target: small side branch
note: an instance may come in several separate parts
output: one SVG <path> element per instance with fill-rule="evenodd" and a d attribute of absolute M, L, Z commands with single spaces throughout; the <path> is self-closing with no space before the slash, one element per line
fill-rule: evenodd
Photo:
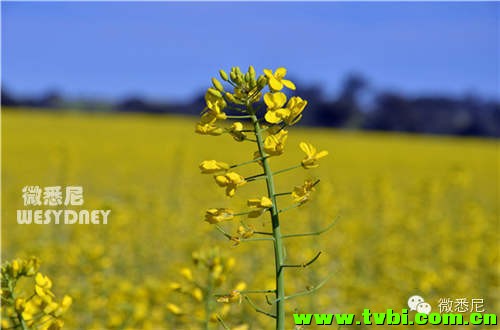
<path fill-rule="evenodd" d="M 304 268 L 310 265 L 316 261 L 319 257 L 321 255 L 321 251 L 317 253 L 312 259 L 305 263 L 299 264 L 285 264 L 280 267 L 300 268 Z"/>
<path fill-rule="evenodd" d="M 262 160 L 262 157 L 261 157 L 248 161 L 237 164 L 231 165 L 230 167 L 231 169 L 250 164 L 255 163 Z"/>
<path fill-rule="evenodd" d="M 300 292 L 287 296 L 284 297 L 284 300 L 286 300 L 302 296 L 308 295 L 313 293 L 322 287 L 333 275 L 333 273 L 326 278 L 315 286 L 310 288 L 305 291 Z"/>
<path fill-rule="evenodd" d="M 215 226 L 217 230 L 219 230 L 224 236 L 230 240 L 233 240 L 233 236 L 227 233 L 223 228 L 216 224 Z"/>
<path fill-rule="evenodd" d="M 236 245 L 240 243 L 241 242 L 260 241 L 274 241 L 274 237 L 266 237 L 246 238 L 242 238 L 235 236 L 233 236 L 226 232 L 221 226 L 217 225 L 215 225 L 216 229 L 222 233 L 228 240 L 235 242 Z"/>
<path fill-rule="evenodd" d="M 239 292 L 242 294 L 249 294 L 266 293 L 276 293 L 276 290 L 244 290 Z"/>
<path fill-rule="evenodd" d="M 284 193 L 280 193 L 274 194 L 275 197 L 282 196 L 290 195 L 293 193 L 291 192 L 282 192 Z"/>
<path fill-rule="evenodd" d="M 294 234 L 283 235 L 282 238 L 302 237 L 309 236 L 317 236 L 322 234 L 326 232 L 332 228 L 336 223 L 339 218 L 339 216 L 337 216 L 328 226 L 321 230 L 313 232 L 306 233 L 302 233 Z"/>
<path fill-rule="evenodd" d="M 272 236 L 273 234 L 274 233 L 268 232 L 266 232 L 254 231 L 255 234 L 266 235 Z"/>
<path fill-rule="evenodd" d="M 270 313 L 265 311 L 254 304 L 253 302 L 248 296 L 244 296 L 245 300 L 258 312 L 263 314 L 274 319 L 276 319 L 276 316 Z"/>
<path fill-rule="evenodd" d="M 216 314 L 217 321 L 218 321 L 225 330 L 230 330 L 230 329 L 219 314 Z"/>

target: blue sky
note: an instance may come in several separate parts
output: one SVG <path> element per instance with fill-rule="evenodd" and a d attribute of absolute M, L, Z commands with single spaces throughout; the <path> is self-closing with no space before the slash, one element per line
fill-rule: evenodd
<path fill-rule="evenodd" d="M 287 66 L 291 78 L 302 84 L 322 84 L 329 95 L 337 92 L 343 78 L 348 72 L 358 72 L 365 76 L 377 90 L 393 89 L 411 95 L 422 93 L 458 95 L 469 93 L 498 98 L 499 15 L 500 5 L 496 3 L 328 3 L 324 2 L 184 3 L 168 2 L 133 3 L 129 2 L 105 3 L 88 2 L 28 3 L 3 2 L 2 7 L 2 83 L 13 93 L 26 95 L 37 94 L 54 88 L 72 97 L 89 97 L 113 99 L 133 94 L 161 100 L 179 100 L 192 97 L 208 86 L 211 77 L 217 74 L 218 69 L 238 65 L 243 68 L 253 63 L 257 70 Z"/>

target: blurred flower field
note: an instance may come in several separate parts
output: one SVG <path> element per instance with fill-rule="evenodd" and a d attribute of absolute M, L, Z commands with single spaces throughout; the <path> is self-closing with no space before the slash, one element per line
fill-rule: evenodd
<path fill-rule="evenodd" d="M 74 300 L 65 315 L 65 329 L 198 329 L 206 318 L 200 294 L 189 282 L 204 281 L 210 271 L 200 260 L 209 259 L 221 265 L 223 278 L 216 292 L 224 294 L 245 283 L 247 289 L 274 289 L 274 265 L 268 259 L 269 242 L 249 242 L 235 245 L 203 221 L 204 211 L 215 204 L 221 207 L 243 205 L 265 186 L 263 182 L 241 187 L 231 202 L 209 177 L 200 175 L 197 164 L 206 159 L 246 161 L 256 151 L 243 142 L 236 147 L 229 136 L 205 137 L 194 134 L 194 118 L 167 116 L 89 114 L 23 111 L 6 109 L 2 117 L 2 260 L 38 256 L 41 261 L 41 271 L 52 279 L 54 292 L 59 298 L 67 294 Z M 276 185 L 289 190 L 309 176 L 322 177 L 308 207 L 291 210 L 281 219 L 284 234 L 319 230 L 337 218 L 333 228 L 321 236 L 300 240 L 289 239 L 286 243 L 286 254 L 291 263 L 301 263 L 322 250 L 322 256 L 310 268 L 292 270 L 287 273 L 286 285 L 300 291 L 315 285 L 332 273 L 332 277 L 316 294 L 289 301 L 288 319 L 292 323 L 291 313 L 361 313 L 365 307 L 377 312 L 407 308 L 407 299 L 414 294 L 421 295 L 436 310 L 440 298 L 482 298 L 487 312 L 499 314 L 499 212 L 498 141 L 464 138 L 432 137 L 297 128 L 286 144 L 288 158 L 271 158 L 271 166 L 280 168 L 294 165 L 303 158 L 298 142 L 311 139 L 320 148 L 331 152 L 319 167 L 300 174 L 296 172 L 279 174 Z M 75 224 L 21 225 L 16 223 L 16 210 L 23 208 L 22 188 L 27 185 L 52 186 L 80 185 L 84 188 L 85 209 L 112 209 L 107 224 Z M 236 329 L 271 329 L 273 324 L 266 316 L 256 313 L 249 304 L 236 302 L 231 304 L 217 303 L 217 310 L 227 324 Z M 263 217 L 252 221 L 258 230 L 270 229 Z M 266 308 L 266 300 L 257 295 L 253 301 Z M 210 329 L 223 329 L 214 319 Z M 418 329 L 439 329 L 435 326 L 419 326 Z"/>

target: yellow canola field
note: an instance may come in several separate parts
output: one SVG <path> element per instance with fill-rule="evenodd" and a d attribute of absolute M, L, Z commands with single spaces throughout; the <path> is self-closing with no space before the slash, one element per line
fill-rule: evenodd
<path fill-rule="evenodd" d="M 52 279 L 55 296 L 71 295 L 73 303 L 65 317 L 65 329 L 199 329 L 205 318 L 199 292 L 178 290 L 189 280 L 188 267 L 198 281 L 206 277 L 206 269 L 193 265 L 192 252 L 207 253 L 215 246 L 219 246 L 221 258 L 229 263 L 225 281 L 216 291 L 222 294 L 229 292 L 242 280 L 248 290 L 274 289 L 272 247 L 269 242 L 246 242 L 236 245 L 203 220 L 205 209 L 216 207 L 228 207 L 245 211 L 247 199 L 264 196 L 266 190 L 262 180 L 239 187 L 235 198 L 228 198 L 209 175 L 199 174 L 198 163 L 211 159 L 233 164 L 251 160 L 255 146 L 249 142 L 237 142 L 228 136 L 201 136 L 194 133 L 195 118 L 129 114 L 114 115 L 21 111 L 7 109 L 2 116 L 2 257 L 4 261 L 20 257 L 38 256 L 42 262 L 41 271 Z M 306 290 L 332 275 L 329 281 L 314 294 L 287 301 L 287 320 L 293 330 L 292 313 L 361 313 L 365 307 L 375 312 L 406 309 L 408 297 L 418 294 L 437 312 L 440 298 L 483 299 L 485 311 L 499 313 L 499 253 L 498 140 L 440 137 L 426 137 L 398 134 L 360 133 L 321 129 L 290 128 L 285 154 L 270 161 L 274 171 L 297 164 L 304 157 L 298 146 L 302 140 L 329 151 L 329 156 L 321 160 L 319 168 L 305 170 L 301 168 L 277 176 L 278 191 L 289 191 L 309 178 L 321 178 L 311 201 L 301 207 L 282 214 L 282 226 L 285 234 L 319 230 L 338 218 L 332 229 L 320 236 L 286 239 L 286 255 L 289 263 L 303 263 L 322 250 L 320 258 L 308 268 L 286 269 L 287 294 Z M 83 186 L 84 205 L 72 209 L 111 210 L 106 224 L 16 224 L 16 210 L 50 208 L 46 206 L 33 207 L 23 205 L 22 188 L 33 186 Z M 230 304 L 230 310 L 220 302 L 216 308 L 229 326 L 246 325 L 251 329 L 272 329 L 274 322 L 243 301 Z M 246 221 L 262 232 L 271 230 L 266 214 L 259 218 Z M 262 295 L 252 294 L 252 301 L 267 311 L 273 311 Z M 259 174 L 258 166 L 252 163 L 238 171 L 245 176 Z M 237 232 L 238 220 L 222 224 L 229 233 Z M 291 205 L 290 196 L 281 196 L 283 206 Z M 218 322 L 210 322 L 209 329 L 223 329 Z M 442 327 L 427 325 L 418 329 L 438 329 Z"/>

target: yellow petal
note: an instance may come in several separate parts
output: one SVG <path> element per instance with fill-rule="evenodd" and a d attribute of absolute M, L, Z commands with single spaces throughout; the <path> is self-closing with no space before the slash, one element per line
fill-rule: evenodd
<path fill-rule="evenodd" d="M 272 90 L 277 91 L 281 90 L 283 88 L 283 84 L 273 76 L 269 78 L 268 82 L 269 86 Z"/>
<path fill-rule="evenodd" d="M 329 154 L 328 151 L 324 150 L 316 154 L 315 158 L 318 159 L 322 158 L 328 155 Z"/>
<path fill-rule="evenodd" d="M 272 201 L 267 196 L 266 198 L 265 196 L 261 198 L 260 203 L 261 206 L 267 208 L 271 208 L 273 205 Z"/>
<path fill-rule="evenodd" d="M 299 145 L 302 151 L 308 156 L 309 156 L 313 155 L 315 151 L 314 147 L 310 144 L 305 142 L 301 142 Z"/>
<path fill-rule="evenodd" d="M 264 73 L 268 78 L 273 76 L 272 70 L 268 69 L 264 69 L 263 71 Z"/>
<path fill-rule="evenodd" d="M 219 176 L 215 176 L 215 180 L 218 185 L 222 187 L 226 186 L 229 182 L 229 180 L 225 177 L 227 176 L 221 175 L 217 175 Z"/>
<path fill-rule="evenodd" d="M 280 92 L 275 92 L 277 93 L 266 93 L 264 96 L 264 100 L 269 109 L 275 109 L 283 107 L 286 102 L 286 96 L 284 93 Z"/>
<path fill-rule="evenodd" d="M 296 87 L 292 81 L 284 79 L 281 80 L 281 81 L 284 86 L 292 90 L 295 90 L 296 88 Z"/>
<path fill-rule="evenodd" d="M 175 315 L 181 315 L 183 313 L 181 308 L 176 305 L 171 303 L 167 303 L 166 307 L 167 309 L 168 310 Z"/>
<path fill-rule="evenodd" d="M 247 286 L 245 282 L 240 282 L 236 285 L 235 290 L 237 291 L 241 291 L 245 290 Z"/>
<path fill-rule="evenodd" d="M 235 194 L 236 186 L 232 185 L 228 185 L 226 189 L 226 195 L 229 197 L 233 197 Z"/>
<path fill-rule="evenodd" d="M 267 111 L 265 115 L 265 120 L 270 123 L 273 124 L 277 124 L 281 122 L 282 120 L 281 118 L 276 115 L 279 114 L 275 111 Z"/>
<path fill-rule="evenodd" d="M 274 76 L 278 79 L 282 78 L 286 75 L 287 71 L 286 68 L 282 67 L 281 67 L 277 69 L 276 70 L 274 74 Z"/>

